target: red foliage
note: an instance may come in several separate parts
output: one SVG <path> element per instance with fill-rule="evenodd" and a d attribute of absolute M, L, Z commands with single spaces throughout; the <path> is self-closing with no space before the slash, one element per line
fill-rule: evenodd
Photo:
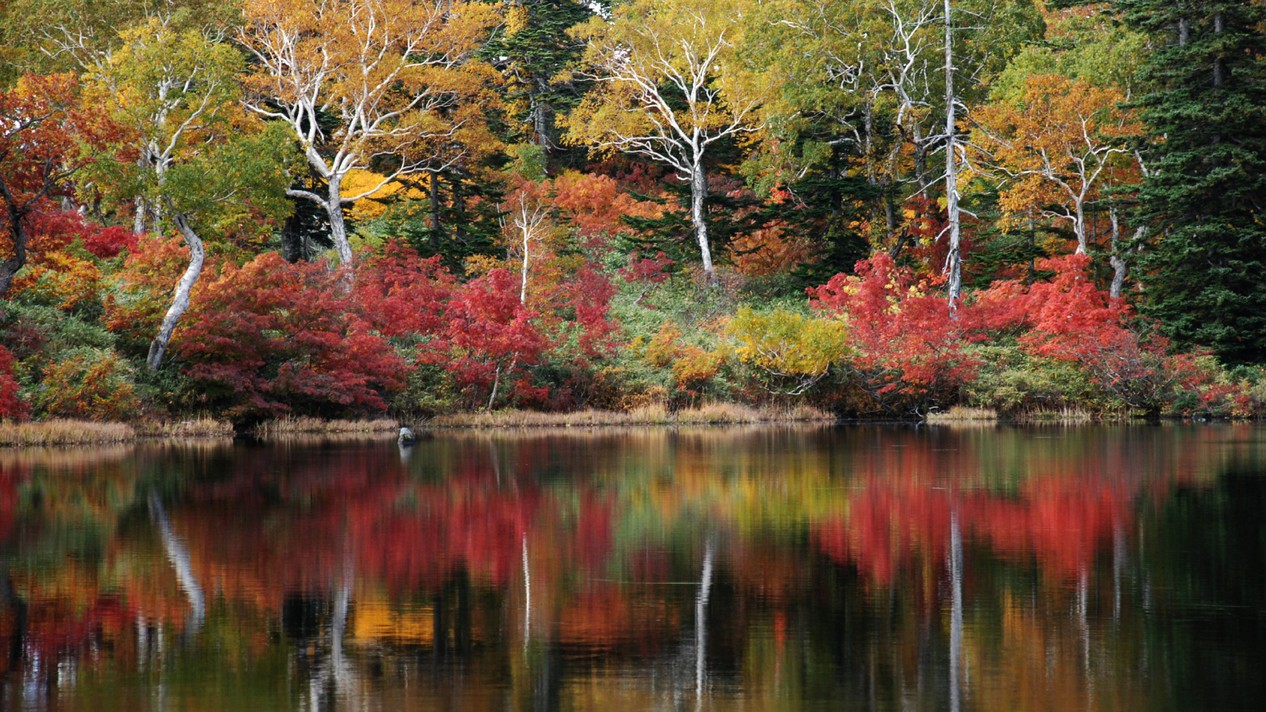
<path fill-rule="evenodd" d="M 19 385 L 15 377 L 13 370 L 15 359 L 12 353 L 4 346 L 0 346 L 0 420 L 23 420 L 29 415 L 29 407 L 19 396 Z"/>
<path fill-rule="evenodd" d="M 932 286 L 927 280 L 917 281 L 908 270 L 897 268 L 885 252 L 857 263 L 855 277 L 839 273 L 825 285 L 809 290 L 815 307 L 843 316 L 848 321 L 850 339 L 857 349 L 851 363 L 861 379 L 863 389 L 870 393 L 881 408 L 895 410 L 901 407 L 917 407 L 951 399 L 962 385 L 974 378 L 978 364 L 962 350 L 966 340 L 965 322 L 950 317 L 945 300 L 931 292 Z"/>
<path fill-rule="evenodd" d="M 517 280 L 505 269 L 494 269 L 486 275 L 467 282 L 458 289 L 447 306 L 445 316 L 447 324 L 438 346 L 447 348 L 433 352 L 430 361 L 447 365 L 460 383 L 478 403 L 502 384 L 508 384 L 516 369 L 533 364 L 547 346 L 546 341 L 532 322 L 535 314 L 519 302 Z"/>
<path fill-rule="evenodd" d="M 648 201 L 640 201 L 621 189 L 616 180 L 608 176 L 588 173 L 566 172 L 552 180 L 552 206 L 587 238 L 598 238 L 623 231 L 622 216 L 658 217 L 662 211 L 659 206 Z"/>
<path fill-rule="evenodd" d="M 297 411 L 324 415 L 337 412 L 380 411 L 386 408 L 382 393 L 401 386 L 404 365 L 383 338 L 371 332 L 369 324 L 351 312 L 340 276 L 321 264 L 288 264 L 274 253 L 267 253 L 239 268 L 229 265 L 196 292 L 193 306 L 173 338 L 172 350 L 184 364 L 185 373 L 230 417 L 241 419 Z"/>
<path fill-rule="evenodd" d="M 1075 254 L 1040 261 L 1037 268 L 1055 272 L 1051 280 L 1027 286 L 1017 281 L 1000 281 L 981 293 L 973 308 L 975 324 L 986 330 L 1020 330 L 1019 344 L 1033 355 L 1079 363 L 1097 384 L 1130 407 L 1155 408 L 1167 381 L 1163 363 L 1169 344 L 1162 336 L 1154 335 L 1145 340 L 1129 326 L 1134 317 L 1128 305 L 1096 287 L 1088 276 L 1090 257 Z"/>
<path fill-rule="evenodd" d="M 585 356 L 598 356 L 604 353 L 611 337 L 619 327 L 608 318 L 611 298 L 615 295 L 615 288 L 607 278 L 588 265 L 584 265 L 572 278 L 565 291 L 565 299 L 575 317 L 571 322 L 577 328 L 579 347 Z"/>
<path fill-rule="evenodd" d="M 170 304 L 171 291 L 188 263 L 188 249 L 179 238 L 139 237 L 125 259 L 122 269 L 114 275 L 113 280 L 118 288 L 105 297 L 105 326 L 120 335 L 129 347 L 138 352 L 143 352 L 157 331 L 163 317 Z"/>
<path fill-rule="evenodd" d="M 663 251 L 659 251 L 655 257 L 642 257 L 634 254 L 627 266 L 620 271 L 620 276 L 629 282 L 659 284 L 665 281 L 668 277 L 668 271 L 673 266 L 674 261 L 667 257 Z"/>
<path fill-rule="evenodd" d="M 357 312 L 378 333 L 390 337 L 410 334 L 435 335 L 445 326 L 444 312 L 446 303 L 456 288 L 456 281 L 443 267 L 439 256 L 423 260 L 406 244 L 391 242 L 381 254 L 365 260 L 358 265 L 354 293 Z"/>

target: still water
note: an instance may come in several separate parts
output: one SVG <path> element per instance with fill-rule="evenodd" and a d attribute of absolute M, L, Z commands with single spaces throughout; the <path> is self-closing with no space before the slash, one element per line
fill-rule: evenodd
<path fill-rule="evenodd" d="M 1123 710 L 1262 709 L 1266 689 L 1266 428 L 1252 424 L 1162 427 L 709 429 L 435 436 L 403 452 L 392 442 L 299 442 L 272 446 L 223 444 L 0 452 L 0 709 L 117 710 L 800 710 Z"/>

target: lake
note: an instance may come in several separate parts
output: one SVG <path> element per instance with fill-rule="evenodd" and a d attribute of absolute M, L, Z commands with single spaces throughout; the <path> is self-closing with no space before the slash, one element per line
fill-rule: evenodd
<path fill-rule="evenodd" d="M 1261 709 L 1266 685 L 1266 427 L 1248 424 L 960 428 L 851 425 L 815 428 L 646 429 L 435 435 L 404 451 L 383 441 L 152 445 L 86 450 L 0 451 L 0 708 L 7 710 L 750 710 L 1122 710 Z"/>

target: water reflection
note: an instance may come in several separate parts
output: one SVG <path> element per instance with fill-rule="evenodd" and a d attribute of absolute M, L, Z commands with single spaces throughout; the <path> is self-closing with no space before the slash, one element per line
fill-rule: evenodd
<path fill-rule="evenodd" d="M 1266 528 L 1266 431 L 1254 426 L 960 430 L 889 428 L 604 431 L 599 434 L 464 435 L 422 439 L 403 454 L 394 441 L 116 450 L 0 453 L 0 707 L 7 709 L 538 709 L 802 709 L 806 708 L 939 709 L 1251 707 L 1265 691 L 1257 671 L 1266 656 Z"/>

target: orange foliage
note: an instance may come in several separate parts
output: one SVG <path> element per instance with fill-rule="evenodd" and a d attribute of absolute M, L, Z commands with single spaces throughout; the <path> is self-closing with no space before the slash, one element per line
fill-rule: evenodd
<path fill-rule="evenodd" d="M 627 216 L 657 218 L 662 216 L 663 207 L 649 201 L 640 201 L 621 189 L 615 179 L 604 175 L 566 171 L 551 181 L 551 203 L 567 221 L 578 229 L 582 235 L 590 239 L 598 239 L 623 231 L 624 227 L 621 218 Z"/>

